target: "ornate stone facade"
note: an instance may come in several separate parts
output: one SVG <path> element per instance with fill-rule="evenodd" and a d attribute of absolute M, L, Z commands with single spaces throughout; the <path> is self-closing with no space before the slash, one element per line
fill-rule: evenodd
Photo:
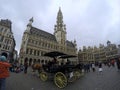
<path fill-rule="evenodd" d="M 15 41 L 11 28 L 12 27 L 11 24 L 12 24 L 10 20 L 6 19 L 7 20 L 1 20 L 0 23 L 0 55 L 5 55 L 6 56 L 8 60 L 10 60 L 11 63 L 14 58 L 14 53 L 16 44 Z"/>
<path fill-rule="evenodd" d="M 106 52 L 106 56 L 107 60 L 117 58 L 118 56 L 118 51 L 119 47 L 118 47 L 114 44 L 112 44 L 109 40 L 107 43 L 107 47 L 105 48 Z"/>
<path fill-rule="evenodd" d="M 79 62 L 95 62 L 104 61 L 102 62 L 112 59 L 117 58 L 118 53 L 118 49 L 116 45 L 115 44 L 111 44 L 111 43 L 109 40 L 107 43 L 107 46 L 105 46 L 102 44 L 99 45 L 99 47 L 93 46 L 95 47 L 89 47 L 91 46 L 87 47 L 83 46 L 83 47 L 82 51 L 81 48 L 78 53 L 78 56 Z"/>
<path fill-rule="evenodd" d="M 49 60 L 51 60 L 51 58 L 43 56 L 46 52 L 54 51 L 58 51 L 66 53 L 66 54 L 75 55 L 77 54 L 77 47 L 75 39 L 74 42 L 73 42 L 66 40 L 66 26 L 63 22 L 63 16 L 60 8 L 57 15 L 57 20 L 56 24 L 54 28 L 54 34 L 52 34 L 37 28 L 32 26 L 33 20 L 33 18 L 30 19 L 28 24 L 27 27 L 27 28 L 24 33 L 22 38 L 22 42 L 19 57 L 20 55 L 20 59 L 23 64 L 26 61 L 28 61 L 30 65 L 35 62 L 37 61 L 41 63 L 45 63 Z"/>

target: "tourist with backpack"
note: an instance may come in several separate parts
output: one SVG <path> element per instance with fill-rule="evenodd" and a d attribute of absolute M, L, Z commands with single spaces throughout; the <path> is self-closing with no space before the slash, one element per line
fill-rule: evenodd
<path fill-rule="evenodd" d="M 0 59 L 0 90 L 7 90 L 5 89 L 6 87 L 6 78 L 9 77 L 9 67 L 11 66 L 9 62 L 8 64 L 6 57 L 5 56 L 1 56 Z"/>

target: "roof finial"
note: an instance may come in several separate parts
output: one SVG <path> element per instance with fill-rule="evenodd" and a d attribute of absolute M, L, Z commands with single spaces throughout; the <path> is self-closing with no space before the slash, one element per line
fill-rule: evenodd
<path fill-rule="evenodd" d="M 26 25 L 28 26 L 32 26 L 33 21 L 33 17 L 28 21 L 30 22 Z"/>
<path fill-rule="evenodd" d="M 33 16 L 29 21 L 33 22 Z"/>

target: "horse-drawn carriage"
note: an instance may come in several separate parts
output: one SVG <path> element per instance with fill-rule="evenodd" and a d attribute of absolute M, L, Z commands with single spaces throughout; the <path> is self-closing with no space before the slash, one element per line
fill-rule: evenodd
<path fill-rule="evenodd" d="M 64 88 L 68 83 L 68 82 L 72 82 L 76 80 L 80 77 L 81 73 L 80 72 L 80 67 L 81 66 L 77 65 L 70 64 L 70 62 L 68 59 L 65 65 L 64 63 L 63 65 L 62 61 L 60 65 L 58 64 L 58 60 L 56 59 L 60 58 L 59 59 L 61 58 L 62 60 L 68 58 L 77 57 L 73 55 L 68 55 L 63 53 L 54 51 L 55 52 L 49 52 L 43 55 L 45 56 L 52 57 L 53 59 L 53 61 L 50 61 L 46 64 L 42 66 L 42 70 L 40 74 L 40 77 L 42 81 L 45 81 L 52 77 L 52 80 L 54 80 L 55 85 L 60 88 Z"/>

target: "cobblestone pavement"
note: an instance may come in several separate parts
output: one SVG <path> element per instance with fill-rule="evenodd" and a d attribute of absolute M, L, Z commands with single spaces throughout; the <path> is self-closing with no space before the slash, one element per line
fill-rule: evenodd
<path fill-rule="evenodd" d="M 114 67 L 107 68 L 109 67 L 104 66 L 103 71 L 104 72 L 100 74 L 98 71 L 98 68 L 96 68 L 96 72 L 92 72 L 92 71 L 88 73 L 87 73 L 79 79 L 72 83 L 68 83 L 67 87 L 66 87 L 63 89 L 62 90 L 120 90 L 120 72 L 118 72 L 116 67 L 112 68 Z M 53 81 L 51 80 L 49 80 L 45 82 L 41 81 L 37 76 L 33 76 L 31 73 L 30 69 L 29 68 L 29 73 L 27 74 L 22 73 L 24 72 L 18 73 L 11 73 L 11 75 L 8 79 L 7 77 L 7 89 L 5 90 L 60 90 L 62 89 L 60 89 L 56 86 L 55 85 Z"/>

